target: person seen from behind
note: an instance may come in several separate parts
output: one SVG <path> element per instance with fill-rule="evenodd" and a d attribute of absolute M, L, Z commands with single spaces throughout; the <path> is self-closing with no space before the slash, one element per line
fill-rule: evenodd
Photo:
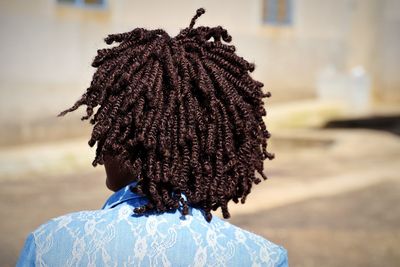
<path fill-rule="evenodd" d="M 97 68 L 90 85 L 80 99 L 70 108 L 58 114 L 63 116 L 85 104 L 87 113 L 81 120 L 89 120 L 93 128 L 88 144 L 92 147 L 97 145 L 93 166 L 104 165 L 106 174 L 106 186 L 115 192 L 106 202 L 101 210 L 75 212 L 51 220 L 37 228 L 28 236 L 16 266 L 274 266 L 281 267 L 288 266 L 287 252 L 283 247 L 275 244 L 260 236 L 230 224 L 227 220 L 230 216 L 228 203 L 244 203 L 253 186 L 267 178 L 263 172 L 264 160 L 274 158 L 267 150 L 267 140 L 270 136 L 263 119 L 266 113 L 262 99 L 271 95 L 262 91 L 263 84 L 249 76 L 255 66 L 236 54 L 234 46 L 229 44 L 232 38 L 224 27 L 194 27 L 196 20 L 206 11 L 200 8 L 192 19 L 188 28 L 182 29 L 177 36 L 171 37 L 162 29 L 151 30 L 137 28 L 129 32 L 109 35 L 104 41 L 109 45 L 116 43 L 113 47 L 98 50 L 92 66 Z M 224 220 L 211 214 L 217 209 L 221 209 Z"/>

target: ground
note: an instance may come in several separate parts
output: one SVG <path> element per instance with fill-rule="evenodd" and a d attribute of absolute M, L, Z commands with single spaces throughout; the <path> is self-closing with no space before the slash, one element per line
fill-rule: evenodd
<path fill-rule="evenodd" d="M 261 235 L 276 243 L 283 245 L 288 250 L 290 266 L 400 266 L 400 177 L 400 137 L 384 132 L 365 130 L 309 130 L 282 132 L 273 136 L 270 150 L 276 153 L 276 159 L 264 163 L 269 179 L 254 187 L 245 205 L 230 206 L 232 216 L 230 222 Z M 0 180 L 0 227 L 1 231 L 0 250 L 0 266 L 13 266 L 27 234 L 48 219 L 69 212 L 85 209 L 95 209 L 100 208 L 111 192 L 105 188 L 105 175 L 101 167 L 96 169 L 85 168 L 56 175 L 52 172 L 48 175 L 38 172 L 28 176 L 4 177 Z"/>

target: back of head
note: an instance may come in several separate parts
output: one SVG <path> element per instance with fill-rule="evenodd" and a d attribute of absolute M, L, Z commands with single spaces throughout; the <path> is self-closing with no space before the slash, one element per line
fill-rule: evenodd
<path fill-rule="evenodd" d="M 188 204 L 204 209 L 208 222 L 212 218 L 211 211 L 220 207 L 225 218 L 229 217 L 228 204 L 231 200 L 244 203 L 253 183 L 257 184 L 262 180 L 256 176 L 256 171 L 266 180 L 263 170 L 263 161 L 274 157 L 266 151 L 269 135 L 262 117 L 266 115 L 262 99 L 271 95 L 262 91 L 263 84 L 255 80 L 248 74 L 254 70 L 254 65 L 235 54 L 235 46 L 226 44 L 232 40 L 226 29 L 220 27 L 194 27 L 196 19 L 204 13 L 204 9 L 198 9 L 188 28 L 183 29 L 176 37 L 170 37 L 163 29 L 149 30 L 137 28 L 129 32 L 109 35 L 104 41 L 108 44 L 118 43 L 111 48 L 100 49 L 92 64 L 97 69 L 89 88 L 72 107 L 60 113 L 59 117 L 75 110 L 82 105 L 86 105 L 86 115 L 81 120 L 89 120 L 93 127 L 89 145 L 93 146 L 97 143 L 96 156 L 92 165 L 104 164 L 104 155 L 117 157 L 138 181 L 136 192 L 148 196 L 148 204 L 134 211 L 140 213 L 151 210 L 166 211 L 183 205 L 182 214 L 188 214 Z"/>

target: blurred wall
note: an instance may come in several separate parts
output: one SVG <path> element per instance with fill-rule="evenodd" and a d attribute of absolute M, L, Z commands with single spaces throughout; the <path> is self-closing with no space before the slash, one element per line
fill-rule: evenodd
<path fill-rule="evenodd" d="M 18 1 L 0 1 L 0 33 L 2 37 L 0 48 L 0 116 L 1 133 L 0 145 L 55 139 L 80 135 L 89 132 L 88 123 L 81 124 L 77 117 L 84 112 L 61 119 L 54 118 L 57 113 L 73 104 L 89 85 L 93 71 L 90 64 L 98 48 L 104 47 L 103 39 L 108 33 L 128 31 L 136 27 L 163 27 L 173 36 L 188 25 L 197 8 L 205 7 L 208 12 L 197 21 L 198 25 L 223 25 L 231 33 L 238 53 L 256 64 L 255 78 L 263 81 L 274 96 L 271 100 L 277 102 L 315 96 L 315 76 L 329 65 L 343 71 L 361 64 L 372 77 L 375 99 L 379 101 L 400 101 L 400 79 L 397 73 L 400 62 L 400 1 L 392 0 L 296 0 L 292 1 L 292 22 L 284 26 L 273 26 L 262 23 L 263 0 L 249 0 L 190 1 L 178 0 L 161 1 L 151 0 L 146 1 L 108 0 L 104 8 L 97 9 L 60 5 L 56 0 Z"/>

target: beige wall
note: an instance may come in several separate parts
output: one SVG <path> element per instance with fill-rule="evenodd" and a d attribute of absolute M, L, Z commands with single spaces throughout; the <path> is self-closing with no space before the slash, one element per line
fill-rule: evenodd
<path fill-rule="evenodd" d="M 223 25 L 232 33 L 238 52 L 257 64 L 256 77 L 264 81 L 273 91 L 304 90 L 313 91 L 316 72 L 327 65 L 335 65 L 339 70 L 361 64 L 374 76 L 377 90 L 394 90 L 400 84 L 395 73 L 399 56 L 397 46 L 400 42 L 399 26 L 400 16 L 399 0 L 338 0 L 334 1 L 306 0 L 294 0 L 293 15 L 293 24 L 289 27 L 269 27 L 261 24 L 261 0 L 252 0 L 188 1 L 178 0 L 162 1 L 158 0 L 140 1 L 119 0 L 109 1 L 109 8 L 101 11 L 83 10 L 61 7 L 51 0 L 31 1 L 0 1 L 0 32 L 3 37 L 1 46 L 0 79 L 1 84 L 44 84 L 64 87 L 68 85 L 72 88 L 85 86 L 90 80 L 92 70 L 89 66 L 97 48 L 103 46 L 102 38 L 112 31 L 125 31 L 141 26 L 150 28 L 159 27 L 164 28 L 173 36 L 182 28 L 186 27 L 196 8 L 204 6 L 208 13 L 199 20 L 199 24 L 210 25 Z"/>
<path fill-rule="evenodd" d="M 378 96 L 384 100 L 389 101 L 396 101 L 396 103 L 400 103 L 400 76 L 399 72 L 400 68 L 400 1 L 396 0 L 384 0 L 383 10 L 380 10 L 380 19 L 378 23 L 378 32 L 376 35 L 375 44 L 376 50 L 376 62 L 371 63 L 376 66 L 374 70 L 376 75 L 374 77 L 375 79 Z"/>
<path fill-rule="evenodd" d="M 55 0 L 17 1 L 0 1 L 0 122 L 20 130 L 22 124 L 27 130 L 42 124 L 44 130 L 50 118 L 55 128 L 60 126 L 53 115 L 76 100 L 89 84 L 93 70 L 89 65 L 98 48 L 104 46 L 102 39 L 109 33 L 127 31 L 139 26 L 151 28 L 162 27 L 172 35 L 188 25 L 197 7 L 205 7 L 208 12 L 197 21 L 199 25 L 221 25 L 227 28 L 233 36 L 233 42 L 237 47 L 238 54 L 257 64 L 254 78 L 262 80 L 275 97 L 270 100 L 275 102 L 314 96 L 316 75 L 325 67 L 331 65 L 342 71 L 357 65 L 363 65 L 372 77 L 377 100 L 394 101 L 400 100 L 400 80 L 398 73 L 400 61 L 400 0 L 293 0 L 293 24 L 288 27 L 276 27 L 266 26 L 261 23 L 261 0 L 211 0 L 199 1 L 171 0 L 167 1 L 155 0 L 140 1 L 110 0 L 105 10 L 84 10 L 57 5 Z M 34 131 L 21 130 L 28 140 L 36 135 Z M 72 127 L 66 135 L 81 134 Z M 49 136 L 51 131 L 47 130 L 39 136 Z M 17 136 L 14 131 L 10 136 Z"/>

